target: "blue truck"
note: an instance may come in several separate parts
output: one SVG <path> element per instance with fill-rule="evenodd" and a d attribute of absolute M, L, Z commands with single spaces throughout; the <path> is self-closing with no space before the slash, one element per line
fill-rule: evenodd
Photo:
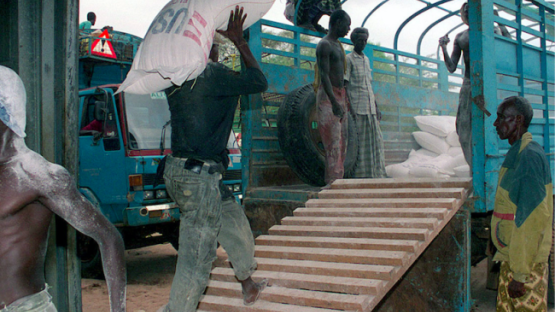
<path fill-rule="evenodd" d="M 171 152 L 171 137 L 170 112 L 165 93 L 159 92 L 143 95 L 115 92 L 127 74 L 142 39 L 132 35 L 115 31 L 106 32 L 103 37 L 100 32 L 85 31 L 80 38 L 79 145 L 79 190 L 120 230 L 127 249 L 136 248 L 168 242 L 178 249 L 179 210 L 166 191 L 163 179 L 156 176 L 158 166 L 163 157 Z M 100 255 L 96 244 L 87 237 L 79 235 L 78 252 L 81 259 L 83 277 L 101 277 Z M 230 154 L 230 167 L 223 177 L 224 181 L 236 195 L 237 200 L 241 201 L 241 153 L 233 132 L 228 143 Z"/>
<path fill-rule="evenodd" d="M 279 223 L 283 217 L 293 215 L 293 210 L 303 206 L 308 199 L 317 197 L 323 174 L 323 156 L 314 111 L 315 99 L 310 85 L 314 80 L 315 48 L 323 34 L 292 25 L 263 19 L 248 29 L 249 44 L 269 82 L 267 93 L 250 97 L 246 105 L 242 105 L 243 174 L 244 206 L 255 235 L 267 234 L 270 227 Z M 469 2 L 472 98 L 484 100 L 489 111 L 494 113 L 503 98 L 513 95 L 522 95 L 531 101 L 534 111 L 534 118 L 529 130 L 544 149 L 555 177 L 555 98 L 554 1 L 534 0 L 482 0 Z M 413 117 L 417 115 L 456 115 L 458 103 L 458 91 L 462 82 L 462 66 L 453 74 L 449 73 L 438 50 L 437 57 L 424 56 L 420 53 L 423 40 L 432 28 L 443 27 L 442 22 L 450 18 L 460 19 L 460 12 L 445 5 L 449 0 L 428 1 L 413 0 L 422 4 L 422 8 L 412 14 L 398 26 L 392 49 L 369 43 L 364 52 L 370 61 L 374 79 L 374 93 L 382 111 L 381 127 L 385 143 L 386 164 L 400 163 L 406 160 L 411 150 L 419 148 L 411 134 L 417 127 Z M 464 206 L 471 217 L 469 231 L 472 265 L 485 258 L 485 251 L 490 234 L 489 228 L 499 169 L 509 146 L 507 142 L 499 140 L 493 126 L 495 116 L 488 118 L 473 104 L 473 194 Z M 397 49 L 400 34 L 409 27 L 416 17 L 423 17 L 426 21 L 418 41 L 417 54 Z M 356 10 L 368 12 L 361 26 L 378 17 L 382 9 L 389 5 L 388 0 L 377 3 L 355 3 Z M 461 290 L 458 296 L 440 299 L 450 301 L 457 311 L 469 311 L 471 304 L 468 293 Z M 505 25 L 511 33 L 511 38 L 496 34 L 494 28 L 496 23 Z M 470 273 L 466 272 L 452 280 L 468 290 L 470 286 L 465 281 Z M 466 27 L 461 25 L 443 30 L 452 37 Z M 350 40 L 341 39 L 347 53 L 353 49 Z M 346 1 L 343 8 L 348 11 L 354 8 Z M 465 245 L 445 247 L 465 249 Z M 440 15 L 425 15 L 440 11 Z M 458 261 L 467 256 L 463 253 Z M 301 1 L 297 1 L 297 11 Z M 297 148 L 291 149 L 293 143 Z"/>

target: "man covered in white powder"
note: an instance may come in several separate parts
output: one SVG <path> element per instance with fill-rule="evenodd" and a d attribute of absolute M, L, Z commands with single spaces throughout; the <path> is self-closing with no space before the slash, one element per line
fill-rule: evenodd
<path fill-rule="evenodd" d="M 126 277 L 123 240 L 113 225 L 88 201 L 78 192 L 73 179 L 65 168 L 47 161 L 40 155 L 29 149 L 24 142 L 26 95 L 24 86 L 19 76 L 13 70 L 0 65 L 0 282 L 0 311 L 5 312 L 31 311 L 36 312 L 52 312 L 56 310 L 45 282 L 44 269 L 48 232 L 53 213 L 57 214 L 82 233 L 91 237 L 98 243 L 102 256 L 103 266 L 110 297 L 111 311 L 125 311 Z"/>

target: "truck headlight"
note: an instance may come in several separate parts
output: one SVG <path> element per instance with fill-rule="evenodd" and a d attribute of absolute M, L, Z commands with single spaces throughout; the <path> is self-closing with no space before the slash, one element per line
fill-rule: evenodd
<path fill-rule="evenodd" d="M 154 192 L 152 191 L 144 191 L 143 194 L 143 199 L 146 200 L 154 199 Z"/>
<path fill-rule="evenodd" d="M 156 199 L 162 199 L 167 198 L 167 194 L 166 190 L 157 190 L 156 193 Z"/>

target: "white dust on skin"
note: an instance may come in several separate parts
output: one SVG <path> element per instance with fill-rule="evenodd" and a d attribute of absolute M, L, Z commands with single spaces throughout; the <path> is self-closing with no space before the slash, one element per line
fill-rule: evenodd
<path fill-rule="evenodd" d="M 103 223 L 99 218 L 106 218 L 102 215 L 98 214 L 89 215 L 84 211 L 96 210 L 78 191 L 72 178 L 64 167 L 49 162 L 41 156 L 27 147 L 23 139 L 9 130 L 0 137 L 0 165 L 4 166 L 2 170 L 8 170 L 12 172 L 9 176 L 14 178 L 0 181 L 0 188 L 6 184 L 10 184 L 13 188 L 21 190 L 28 188 L 35 190 L 37 194 L 37 201 L 41 196 L 48 200 L 40 202 L 57 205 L 54 207 L 46 207 L 62 217 L 76 229 L 93 238 L 99 244 L 99 248 L 103 251 L 107 251 L 114 239 L 118 239 L 109 236 L 119 235 L 116 230 L 106 232 L 102 230 L 104 224 L 110 224 L 106 219 Z M 102 252 L 103 266 L 106 270 L 108 286 L 111 295 L 114 286 L 121 291 L 116 296 L 121 303 L 121 307 L 116 307 L 115 311 L 124 311 L 126 294 L 125 283 L 125 263 L 116 255 L 117 251 L 112 248 L 112 252 Z M 89 209 L 80 209 L 89 204 Z M 110 303 L 115 299 L 110 296 Z M 113 270 L 118 272 L 107 273 Z"/>
<path fill-rule="evenodd" d="M 23 83 L 20 77 L 12 69 L 0 65 L 0 107 L 3 108 L 6 114 L 4 122 L 9 124 L 14 132 L 23 137 L 26 136 L 24 132 L 26 124 L 26 91 Z"/>

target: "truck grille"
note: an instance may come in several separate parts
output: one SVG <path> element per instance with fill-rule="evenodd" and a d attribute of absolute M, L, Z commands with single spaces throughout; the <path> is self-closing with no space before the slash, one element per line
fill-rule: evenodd
<path fill-rule="evenodd" d="M 156 174 L 143 174 L 143 184 L 146 185 L 154 185 L 156 180 Z M 165 184 L 165 183 L 163 178 L 159 178 L 157 182 L 158 185 L 162 185 Z"/>
<path fill-rule="evenodd" d="M 223 180 L 241 180 L 242 178 L 241 170 L 228 170 L 224 172 L 223 176 Z"/>

